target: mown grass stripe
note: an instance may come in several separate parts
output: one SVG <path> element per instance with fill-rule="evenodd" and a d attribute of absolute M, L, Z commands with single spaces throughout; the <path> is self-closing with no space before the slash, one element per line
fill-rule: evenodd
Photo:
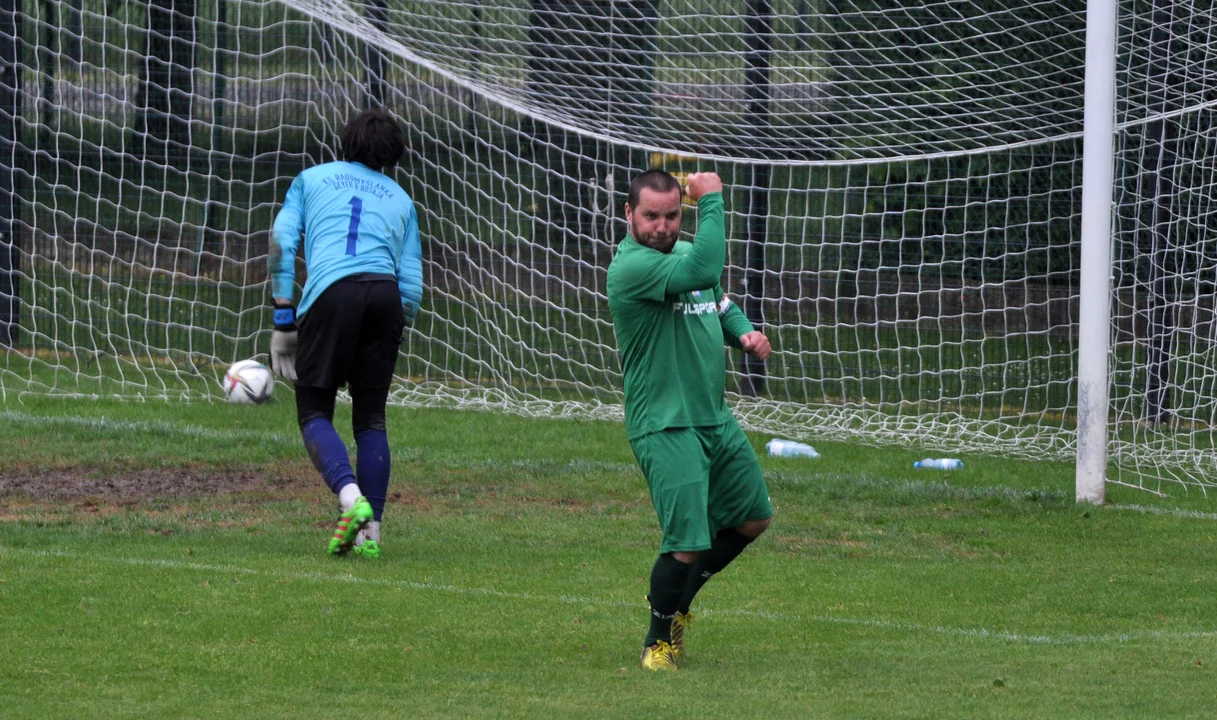
<path fill-rule="evenodd" d="M 338 574 L 298 571 L 268 571 L 234 565 L 221 565 L 160 559 L 148 559 L 85 554 L 66 551 L 51 551 L 0 547 L 0 555 L 20 554 L 55 559 L 89 560 L 129 566 L 230 574 L 325 583 L 338 582 L 430 592 L 514 600 L 637 610 L 642 604 L 568 595 L 551 595 L 505 591 L 497 589 L 358 576 L 350 573 Z M 774 622 L 805 622 L 957 637 L 1019 644 L 1055 646 L 1133 642 L 1147 640 L 1180 640 L 1217 638 L 1217 630 L 1173 631 L 1148 630 L 1100 635 L 1062 635 L 1028 634 L 984 628 L 965 628 L 902 622 L 873 618 L 854 618 L 820 615 L 803 616 L 796 614 L 738 609 L 704 609 L 698 609 L 698 615 L 748 617 Z"/>

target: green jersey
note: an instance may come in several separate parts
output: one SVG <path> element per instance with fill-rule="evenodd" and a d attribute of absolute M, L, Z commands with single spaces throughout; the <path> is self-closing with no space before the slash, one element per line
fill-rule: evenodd
<path fill-rule="evenodd" d="M 726 374 L 724 340 L 737 347 L 739 337 L 754 330 L 742 311 L 723 295 L 720 285 L 726 251 L 723 194 L 714 192 L 699 198 L 698 229 L 694 243 L 678 242 L 669 254 L 643 245 L 627 235 L 621 243 L 607 273 L 607 293 L 623 368 L 627 436 L 632 439 L 669 428 L 717 426 L 732 418 L 724 396 Z"/>

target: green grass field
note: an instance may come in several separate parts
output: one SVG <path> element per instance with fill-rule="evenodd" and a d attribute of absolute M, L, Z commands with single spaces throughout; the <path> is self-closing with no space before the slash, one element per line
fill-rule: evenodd
<path fill-rule="evenodd" d="M 966 470 L 951 475 L 911 469 L 920 452 L 819 443 L 819 461 L 763 458 L 777 515 L 771 531 L 702 592 L 686 660 L 675 676 L 649 674 L 636 666 L 647 615 L 643 595 L 659 537 L 647 494 L 619 425 L 430 410 L 389 410 L 395 465 L 381 562 L 325 556 L 333 502 L 305 458 L 296 430 L 290 392 L 282 389 L 267 407 L 67 400 L 9 393 L 0 410 L 0 634 L 7 650 L 0 674 L 0 705 L 4 718 L 470 717 L 1075 718 L 1210 717 L 1215 704 L 1217 515 L 1203 497 L 1160 498 L 1115 486 L 1105 508 L 1074 505 L 1072 466 L 965 456 Z"/>

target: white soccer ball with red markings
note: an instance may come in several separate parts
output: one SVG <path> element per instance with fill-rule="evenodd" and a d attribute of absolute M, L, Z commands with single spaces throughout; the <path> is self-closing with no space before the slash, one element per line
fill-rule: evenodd
<path fill-rule="evenodd" d="M 228 369 L 222 380 L 222 387 L 229 402 L 236 404 L 262 404 L 270 398 L 274 385 L 272 373 L 266 366 L 256 360 L 243 360 L 235 363 Z"/>

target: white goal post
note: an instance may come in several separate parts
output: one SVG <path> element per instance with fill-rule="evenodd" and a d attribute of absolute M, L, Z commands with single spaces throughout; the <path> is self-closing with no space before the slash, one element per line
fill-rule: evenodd
<path fill-rule="evenodd" d="M 428 298 L 402 352 L 394 403 L 479 408 L 533 415 L 620 419 L 621 377 L 604 290 L 605 270 L 625 229 L 621 207 L 631 174 L 654 165 L 679 173 L 714 168 L 728 185 L 729 260 L 722 284 L 772 340 L 776 352 L 763 366 L 729 353 L 731 403 L 747 428 L 792 438 L 916 446 L 945 453 L 1079 460 L 1077 497 L 1099 502 L 1105 483 L 1206 492 L 1217 476 L 1217 321 L 1217 224 L 1214 120 L 1217 56 L 1207 4 L 1163 0 L 980 0 L 916 3 L 882 0 L 0 0 L 0 393 L 206 400 L 221 398 L 218 378 L 233 360 L 266 355 L 270 327 L 265 259 L 270 223 L 292 177 L 304 167 L 334 158 L 337 133 L 351 114 L 372 103 L 386 104 L 406 128 L 409 151 L 395 175 L 419 206 Z"/>
<path fill-rule="evenodd" d="M 1110 285 L 1114 117 L 1115 112 L 1116 44 L 1117 3 L 1113 0 L 1089 0 L 1087 10 L 1081 245 L 1078 363 L 1078 436 L 1075 495 L 1079 502 L 1104 502 L 1107 465 L 1109 379 L 1108 354 L 1110 343 Z"/>

